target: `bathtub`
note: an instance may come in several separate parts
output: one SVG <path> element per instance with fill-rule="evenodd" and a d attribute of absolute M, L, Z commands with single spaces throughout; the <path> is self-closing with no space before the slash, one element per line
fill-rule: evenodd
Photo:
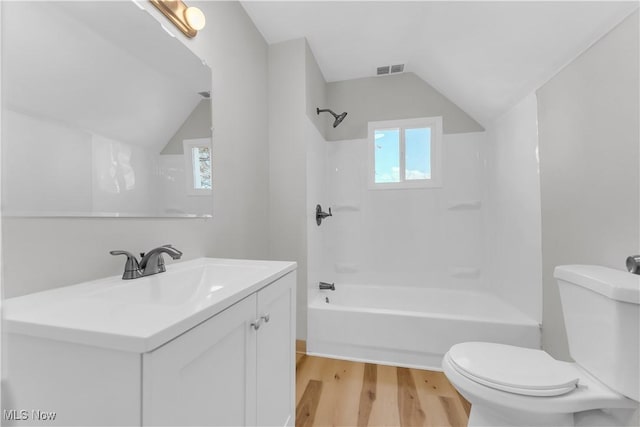
<path fill-rule="evenodd" d="M 441 370 L 442 357 L 453 344 L 468 341 L 483 341 L 509 344 L 533 348 L 540 348 L 541 333 L 539 324 L 499 298 L 485 293 L 431 288 L 393 287 L 350 285 L 336 285 L 336 291 L 316 291 L 310 298 L 308 312 L 307 350 L 309 354 L 343 359 L 434 370 Z"/>

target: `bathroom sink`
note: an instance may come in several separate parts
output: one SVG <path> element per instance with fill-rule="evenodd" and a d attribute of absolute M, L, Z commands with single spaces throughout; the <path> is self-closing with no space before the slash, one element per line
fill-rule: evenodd
<path fill-rule="evenodd" d="M 263 266 L 244 266 L 220 264 L 212 265 L 205 264 L 154 275 L 137 279 L 126 281 L 115 279 L 112 285 L 88 295 L 93 298 L 132 304 L 152 306 L 156 305 L 179 306 L 191 302 L 204 302 L 213 298 L 213 294 L 226 286 L 231 286 L 248 279 L 258 271 L 264 270 Z"/>
<path fill-rule="evenodd" d="M 127 351 L 144 352 L 154 349 L 295 269 L 297 264 L 290 262 L 201 258 L 196 260 L 167 264 L 166 272 L 131 280 L 122 280 L 120 275 L 14 298 L 7 299 L 3 305 L 7 332 L 54 339 Z"/>

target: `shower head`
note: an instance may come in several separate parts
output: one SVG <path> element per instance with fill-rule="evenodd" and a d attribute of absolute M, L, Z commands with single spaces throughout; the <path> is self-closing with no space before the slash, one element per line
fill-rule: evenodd
<path fill-rule="evenodd" d="M 347 115 L 347 112 L 343 112 L 343 113 L 337 116 L 333 124 L 333 126 L 334 128 L 338 126 L 344 119 Z"/>
<path fill-rule="evenodd" d="M 347 112 L 343 112 L 343 113 L 339 115 L 333 112 L 332 110 L 328 109 L 321 109 L 317 108 L 317 112 L 318 116 L 321 112 L 329 112 L 335 119 L 333 125 L 335 129 L 344 119 L 347 115 Z"/>

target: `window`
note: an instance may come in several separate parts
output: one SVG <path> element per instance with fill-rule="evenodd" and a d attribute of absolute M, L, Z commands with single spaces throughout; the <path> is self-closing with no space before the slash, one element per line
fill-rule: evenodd
<path fill-rule="evenodd" d="M 210 195 L 212 187 L 211 152 L 211 142 L 210 138 L 203 138 L 199 139 L 191 139 L 183 141 L 186 176 L 187 194 L 192 196 L 205 195 Z"/>
<path fill-rule="evenodd" d="M 368 180 L 370 189 L 391 189 L 441 187 L 441 159 L 442 121 L 441 117 L 369 122 L 369 175 Z"/>

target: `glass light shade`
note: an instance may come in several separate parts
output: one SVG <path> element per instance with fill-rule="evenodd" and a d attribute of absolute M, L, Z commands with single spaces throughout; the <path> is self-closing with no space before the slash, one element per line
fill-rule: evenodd
<path fill-rule="evenodd" d="M 199 8 L 195 7 L 188 7 L 184 13 L 185 18 L 189 26 L 194 30 L 198 31 L 204 28 L 206 24 L 206 19 L 204 14 Z"/>

